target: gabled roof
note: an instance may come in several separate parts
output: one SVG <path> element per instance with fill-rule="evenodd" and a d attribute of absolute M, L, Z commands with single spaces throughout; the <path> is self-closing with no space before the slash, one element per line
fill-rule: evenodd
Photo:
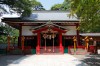
<path fill-rule="evenodd" d="M 37 29 L 47 26 L 53 26 L 66 30 L 66 28 L 62 26 L 55 24 L 52 22 L 50 21 L 45 24 L 32 28 L 33 29 Z"/>
<path fill-rule="evenodd" d="M 5 18 L 1 20 L 4 22 L 48 22 L 49 20 L 53 22 L 79 22 L 79 18 L 78 20 L 76 16 L 71 17 L 73 16 L 69 17 L 70 12 L 66 11 L 33 11 L 33 12 L 30 16 L 26 17 L 10 18 Z"/>
<path fill-rule="evenodd" d="M 48 29 L 53 29 L 51 30 L 57 31 L 62 33 L 66 33 L 66 31 L 56 27 L 52 26 L 51 27 L 47 26 L 45 27 L 43 27 L 34 31 L 31 32 L 35 33 L 39 33 Z"/>
<path fill-rule="evenodd" d="M 67 21 L 80 21 L 76 18 L 78 17 L 72 16 L 74 17 L 69 17 L 70 12 L 66 11 L 35 11 L 28 17 L 24 17 L 23 20 L 27 20 L 25 19 L 30 20 L 51 20 L 51 21 L 55 20 L 62 21 L 60 20 L 64 21 L 62 20 Z"/>
<path fill-rule="evenodd" d="M 47 23 L 37 27 L 32 28 L 31 30 L 36 30 L 32 32 L 36 33 L 46 30 L 50 28 L 55 31 L 58 31 L 64 33 L 66 32 L 66 28 L 63 27 L 52 23 L 51 21 L 48 22 Z"/>

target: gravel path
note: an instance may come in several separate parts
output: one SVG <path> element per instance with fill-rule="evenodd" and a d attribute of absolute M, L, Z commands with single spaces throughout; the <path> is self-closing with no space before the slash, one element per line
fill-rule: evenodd
<path fill-rule="evenodd" d="M 5 56 L 1 57 L 0 62 L 0 66 L 88 66 L 86 64 L 81 61 L 80 61 L 76 58 L 69 54 L 63 54 L 61 55 L 33 55 L 19 56 L 21 55 L 17 56 Z"/>
<path fill-rule="evenodd" d="M 7 66 L 14 61 L 15 61 L 23 57 L 27 57 L 26 56 L 20 55 L 1 55 L 0 58 L 0 66 Z"/>
<path fill-rule="evenodd" d="M 90 66 L 100 66 L 100 55 L 72 55 L 77 58 L 81 61 L 86 63 Z"/>
<path fill-rule="evenodd" d="M 71 55 L 73 56 L 80 60 L 84 59 L 86 56 L 87 55 Z"/>

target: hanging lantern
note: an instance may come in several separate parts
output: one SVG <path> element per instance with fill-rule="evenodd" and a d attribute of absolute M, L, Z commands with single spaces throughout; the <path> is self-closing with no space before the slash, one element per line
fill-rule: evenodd
<path fill-rule="evenodd" d="M 43 34 L 44 39 L 48 38 L 47 37 L 47 34 Z"/>

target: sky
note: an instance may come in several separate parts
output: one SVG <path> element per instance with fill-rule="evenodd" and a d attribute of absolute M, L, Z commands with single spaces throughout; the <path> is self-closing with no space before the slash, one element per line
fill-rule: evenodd
<path fill-rule="evenodd" d="M 46 10 L 50 10 L 51 7 L 55 4 L 59 4 L 64 2 L 64 0 L 36 0 L 40 2 L 41 2 L 41 3 Z"/>

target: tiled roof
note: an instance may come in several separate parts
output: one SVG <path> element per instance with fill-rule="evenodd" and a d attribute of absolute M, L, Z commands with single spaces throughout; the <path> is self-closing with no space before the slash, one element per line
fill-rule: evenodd
<path fill-rule="evenodd" d="M 100 36 L 100 33 L 80 33 L 81 36 Z"/>
<path fill-rule="evenodd" d="M 59 20 L 70 21 L 79 21 L 75 16 L 71 17 L 69 17 L 70 12 L 66 11 L 35 11 L 28 17 L 24 17 L 23 20 L 25 19 L 26 20 L 52 20 L 50 21 L 54 20 L 58 20 L 61 21 Z"/>

